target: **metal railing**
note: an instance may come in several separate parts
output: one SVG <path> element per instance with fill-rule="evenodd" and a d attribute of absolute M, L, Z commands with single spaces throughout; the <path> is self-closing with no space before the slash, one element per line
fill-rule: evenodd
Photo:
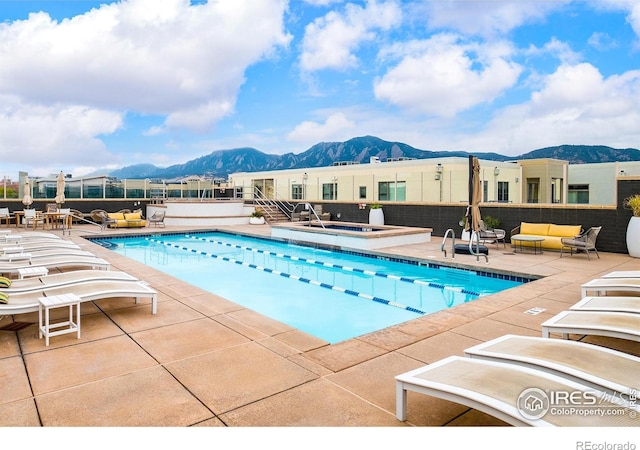
<path fill-rule="evenodd" d="M 259 205 L 263 213 L 266 217 L 267 221 L 271 220 L 272 221 L 277 220 L 280 215 L 286 216 L 287 220 L 291 220 L 293 212 L 295 211 L 295 206 L 286 200 L 281 198 L 271 199 L 266 196 L 257 186 L 254 190 L 254 196 L 253 200 L 254 204 Z"/>
<path fill-rule="evenodd" d="M 67 215 L 73 220 L 81 221 L 99 227 L 99 231 L 86 230 L 82 230 L 83 233 L 87 233 L 98 234 L 104 232 L 104 225 L 88 219 L 82 216 L 79 216 L 71 213 Z M 69 236 L 71 235 L 72 227 L 68 225 L 67 217 L 63 221 L 62 235 L 65 235 L 65 231 Z"/>
<path fill-rule="evenodd" d="M 480 252 L 480 233 L 472 230 L 470 237 L 468 245 L 468 253 L 471 255 L 476 256 L 476 260 L 479 261 L 480 256 L 484 256 L 487 264 L 489 262 L 487 253 Z M 441 250 L 444 254 L 445 258 L 447 257 L 447 252 L 446 243 L 447 239 L 451 234 L 451 242 L 452 240 L 451 249 L 452 259 L 455 258 L 456 250 L 455 235 L 455 231 L 449 227 L 445 232 L 441 246 Z"/>
<path fill-rule="evenodd" d="M 296 204 L 293 210 L 295 211 L 298 207 L 299 206 L 304 206 L 305 210 L 309 211 L 309 221 L 308 219 L 309 224 L 307 225 L 311 226 L 312 220 L 311 221 L 312 215 L 316 218 L 316 220 L 324 230 L 325 227 L 324 224 L 320 217 L 318 215 L 316 211 L 309 202 L 302 202 L 297 204 Z"/>

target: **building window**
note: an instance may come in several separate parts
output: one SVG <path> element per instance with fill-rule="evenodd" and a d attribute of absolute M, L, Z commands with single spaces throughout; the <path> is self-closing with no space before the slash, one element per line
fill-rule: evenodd
<path fill-rule="evenodd" d="M 551 187 L 551 199 L 552 203 L 562 203 L 563 180 L 559 178 L 552 178 Z"/>
<path fill-rule="evenodd" d="M 509 202 L 509 183 L 504 181 L 499 181 L 498 184 L 498 194 L 497 201 L 500 202 Z"/>
<path fill-rule="evenodd" d="M 396 182 L 378 182 L 378 201 L 406 201 L 406 182 L 402 181 Z"/>
<path fill-rule="evenodd" d="M 539 203 L 539 179 L 527 179 L 527 203 Z"/>
<path fill-rule="evenodd" d="M 359 189 L 359 199 L 366 199 L 366 195 L 367 191 L 366 186 L 360 186 Z"/>
<path fill-rule="evenodd" d="M 322 199 L 325 200 L 336 200 L 337 198 L 337 183 L 324 183 L 322 186 Z"/>
<path fill-rule="evenodd" d="M 303 198 L 303 185 L 301 184 L 292 184 L 291 189 L 291 198 L 294 200 L 302 200 Z"/>
<path fill-rule="evenodd" d="M 484 202 L 488 202 L 489 200 L 488 192 L 489 186 L 489 184 L 487 180 L 484 180 L 483 183 L 483 200 Z"/>
<path fill-rule="evenodd" d="M 577 204 L 589 204 L 589 185 L 568 185 L 568 203 Z"/>

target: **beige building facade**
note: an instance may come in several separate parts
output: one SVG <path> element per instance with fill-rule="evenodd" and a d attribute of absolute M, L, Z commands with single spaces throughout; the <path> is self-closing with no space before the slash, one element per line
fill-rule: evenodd
<path fill-rule="evenodd" d="M 330 201 L 368 203 L 388 202 L 457 203 L 468 202 L 469 162 L 467 158 L 452 157 L 433 159 L 388 161 L 383 162 L 373 159 L 367 164 L 354 164 L 344 163 L 326 167 L 257 172 L 231 173 L 229 183 L 242 192 L 245 199 L 255 195 L 277 200 L 298 201 Z M 480 160 L 480 173 L 484 202 L 522 203 L 522 190 L 520 183 L 523 168 L 516 162 L 501 162 Z"/>

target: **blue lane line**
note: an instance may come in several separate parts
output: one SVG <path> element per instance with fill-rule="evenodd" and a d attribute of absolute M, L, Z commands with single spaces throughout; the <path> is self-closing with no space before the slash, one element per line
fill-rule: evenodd
<path fill-rule="evenodd" d="M 222 245 L 229 247 L 278 257 L 298 261 L 319 265 L 326 267 L 334 268 L 346 271 L 356 272 L 371 276 L 375 276 L 434 288 L 456 292 L 479 297 L 481 294 L 470 290 L 446 285 L 440 283 L 428 282 L 420 280 L 378 272 L 372 271 L 326 262 L 274 252 L 233 244 L 221 241 L 186 234 L 187 237 L 195 240 Z"/>
<path fill-rule="evenodd" d="M 279 271 L 254 264 L 215 254 L 195 249 L 152 238 L 145 238 L 146 240 L 167 246 L 197 254 L 259 270 L 265 272 L 270 273 L 294 280 L 344 293 L 408 311 L 423 315 L 427 313 L 426 312 L 416 308 L 374 296 L 318 281 L 305 278 L 284 272 Z"/>

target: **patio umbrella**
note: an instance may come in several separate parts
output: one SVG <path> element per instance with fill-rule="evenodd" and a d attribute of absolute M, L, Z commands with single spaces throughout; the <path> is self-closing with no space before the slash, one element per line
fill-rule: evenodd
<path fill-rule="evenodd" d="M 56 194 L 55 201 L 57 204 L 61 204 L 65 202 L 65 196 L 64 192 L 65 188 L 65 178 L 63 172 L 61 171 L 58 176 L 57 179 L 57 190 Z"/>
<path fill-rule="evenodd" d="M 23 192 L 24 190 L 24 195 L 22 201 L 23 205 L 25 205 L 28 209 L 33 202 L 33 199 L 31 195 L 31 189 L 30 182 L 28 178 L 26 178 L 24 183 Z"/>
<path fill-rule="evenodd" d="M 479 205 L 481 198 L 480 164 L 477 157 L 469 156 L 469 204 L 467 208 L 466 217 L 467 219 L 465 227 L 465 231 L 473 231 L 480 232 L 480 227 L 481 215 Z"/>

